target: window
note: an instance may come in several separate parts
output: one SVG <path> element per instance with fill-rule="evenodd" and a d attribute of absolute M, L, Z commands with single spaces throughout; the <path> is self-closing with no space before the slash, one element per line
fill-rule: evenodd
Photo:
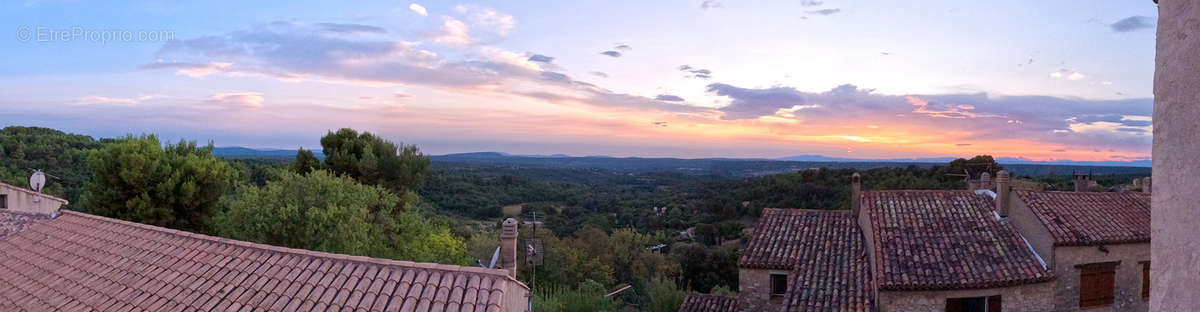
<path fill-rule="evenodd" d="M 1111 262 L 1109 263 L 1101 263 L 1081 265 L 1077 266 L 1080 271 L 1080 281 L 1079 308 L 1103 306 L 1111 305 L 1114 301 L 1114 278 L 1117 262 Z"/>
<path fill-rule="evenodd" d="M 787 286 L 787 274 L 770 274 L 771 290 L 771 296 L 782 296 L 786 294 Z"/>
<path fill-rule="evenodd" d="M 8 208 L 7 201 L 7 195 L 5 194 L 0 194 L 0 209 L 6 209 Z"/>
<path fill-rule="evenodd" d="M 1149 299 L 1150 295 L 1150 262 L 1142 262 L 1143 266 L 1142 275 L 1142 299 Z"/>
<path fill-rule="evenodd" d="M 1000 295 L 994 295 L 996 296 L 982 297 L 950 298 L 946 299 L 946 312 L 998 312 L 1002 310 L 1001 302 L 1002 300 Z"/>

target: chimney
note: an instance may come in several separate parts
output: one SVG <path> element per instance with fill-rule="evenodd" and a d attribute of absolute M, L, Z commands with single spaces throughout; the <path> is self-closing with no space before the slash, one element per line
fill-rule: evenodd
<path fill-rule="evenodd" d="M 990 189 L 991 187 L 991 183 L 992 181 L 990 173 L 986 172 L 982 172 L 980 176 L 980 183 L 978 188 L 981 189 Z"/>
<path fill-rule="evenodd" d="M 997 214 L 1003 218 L 1009 215 L 1010 190 L 1011 190 L 1010 176 L 1008 172 L 1002 170 L 997 173 L 995 184 L 996 184 L 996 206 Z"/>
<path fill-rule="evenodd" d="M 1152 188 L 1151 177 L 1147 177 L 1142 179 L 1142 191 L 1146 193 L 1150 193 L 1152 192 Z"/>
<path fill-rule="evenodd" d="M 853 215 L 858 216 L 861 208 L 862 191 L 861 188 L 861 178 L 860 174 L 856 172 L 852 175 L 851 179 L 852 184 L 851 195 L 851 208 Z"/>
<path fill-rule="evenodd" d="M 1076 173 L 1074 176 L 1074 192 L 1088 192 L 1090 187 L 1090 176 L 1087 174 Z"/>
<path fill-rule="evenodd" d="M 507 270 L 512 278 L 517 278 L 517 237 L 518 239 L 517 219 L 509 218 L 503 221 L 502 230 L 500 236 L 501 241 L 500 262 L 500 268 Z"/>

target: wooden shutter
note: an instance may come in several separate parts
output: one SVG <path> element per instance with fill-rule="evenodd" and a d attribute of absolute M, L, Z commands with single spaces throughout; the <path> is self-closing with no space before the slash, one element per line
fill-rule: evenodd
<path fill-rule="evenodd" d="M 1114 301 L 1115 265 L 1090 265 L 1079 267 L 1080 271 L 1080 281 L 1079 308 L 1111 305 Z"/>
<path fill-rule="evenodd" d="M 1150 263 L 1148 262 L 1143 263 L 1142 286 L 1142 298 L 1147 300 L 1150 296 Z"/>
<path fill-rule="evenodd" d="M 998 312 L 1002 311 L 1002 306 L 1001 302 L 1002 300 L 1001 295 L 995 295 L 987 298 L 987 306 L 988 304 L 987 312 Z"/>

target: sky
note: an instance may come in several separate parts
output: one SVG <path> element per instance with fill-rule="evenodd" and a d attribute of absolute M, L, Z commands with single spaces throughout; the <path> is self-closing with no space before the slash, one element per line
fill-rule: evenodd
<path fill-rule="evenodd" d="M 957 157 L 981 154 L 1035 160 L 1130 161 L 1150 159 L 1156 7 L 1151 1 L 838 1 L 493 1 L 471 2 L 347 1 L 153 1 L 17 0 L 0 3 L 0 27 L 15 35 L 0 39 L 0 125 L 42 126 L 104 138 L 152 132 L 167 140 L 213 141 L 215 145 L 263 148 L 316 148 L 323 134 L 344 127 L 373 132 L 389 140 L 416 145 L 429 154 L 487 151 L 514 153 L 664 157 L 780 157 L 802 155 L 860 158 Z"/>

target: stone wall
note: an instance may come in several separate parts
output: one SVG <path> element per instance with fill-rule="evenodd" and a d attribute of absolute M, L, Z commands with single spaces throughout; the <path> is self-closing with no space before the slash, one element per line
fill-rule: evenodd
<path fill-rule="evenodd" d="M 788 274 L 788 288 L 789 294 L 794 277 L 785 270 L 754 269 L 744 268 L 739 268 L 739 295 L 742 301 L 738 308 L 744 311 L 783 311 L 784 302 L 786 298 L 782 296 L 771 297 L 770 292 L 771 288 L 770 279 L 770 274 Z"/>
<path fill-rule="evenodd" d="M 1132 244 L 1104 245 L 1108 252 L 1101 251 L 1098 246 L 1059 246 L 1055 248 L 1054 268 L 1056 277 L 1055 301 L 1057 302 L 1056 311 L 1079 311 L 1079 271 L 1075 265 L 1119 261 L 1115 271 L 1114 302 L 1112 306 L 1086 308 L 1087 312 L 1126 311 L 1148 311 L 1148 301 L 1141 296 L 1142 286 L 1143 262 L 1150 260 L 1150 243 Z"/>
<path fill-rule="evenodd" d="M 1200 123 L 1200 87 L 1200 44 L 1200 0 L 1159 0 L 1154 87 L 1155 101 L 1153 115 L 1153 161 L 1152 233 L 1153 265 L 1151 269 L 1152 288 L 1151 305 L 1154 311 L 1188 311 L 1200 306 L 1200 297 L 1195 294 L 1200 288 L 1200 234 L 1200 192 L 1196 192 L 1200 185 L 1200 163 L 1195 155 L 1200 155 Z M 1147 0 L 1142 5 L 1153 5 Z"/>
<path fill-rule="evenodd" d="M 981 297 L 1001 295 L 1002 311 L 1014 311 L 1031 312 L 1054 311 L 1054 298 L 1053 294 L 1054 284 L 1050 282 L 1040 283 L 999 288 L 967 290 L 931 291 L 882 291 L 878 292 L 879 311 L 884 312 L 898 311 L 909 312 L 940 312 L 945 310 L 946 299 L 952 298 L 975 297 Z"/>

